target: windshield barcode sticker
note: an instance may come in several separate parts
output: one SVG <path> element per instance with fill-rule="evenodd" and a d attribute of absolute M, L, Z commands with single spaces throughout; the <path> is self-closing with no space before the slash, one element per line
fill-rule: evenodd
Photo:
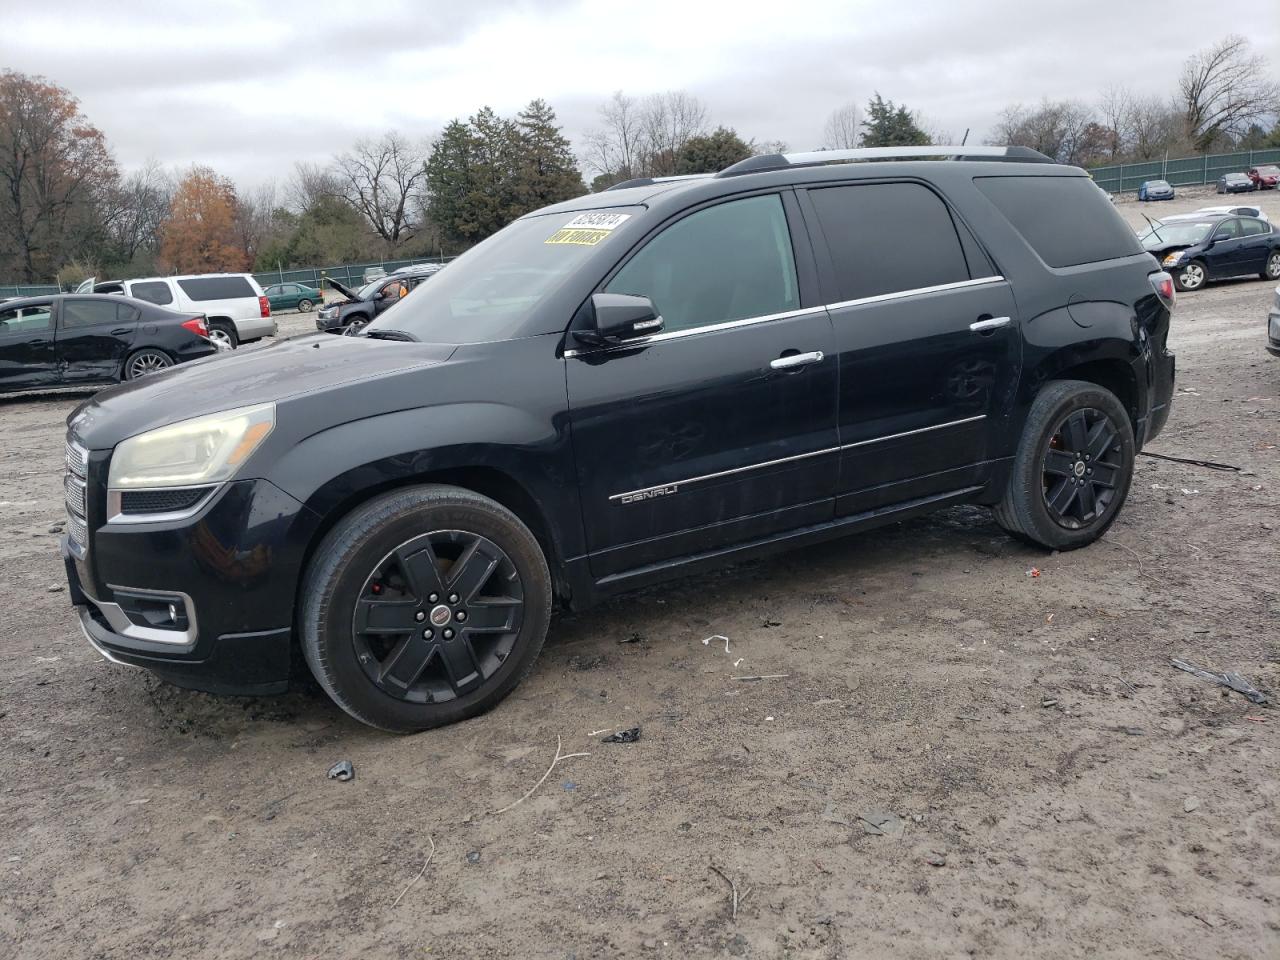
<path fill-rule="evenodd" d="M 545 244 L 596 245 L 630 217 L 630 214 L 599 213 L 588 213 L 578 215 L 546 239 Z"/>

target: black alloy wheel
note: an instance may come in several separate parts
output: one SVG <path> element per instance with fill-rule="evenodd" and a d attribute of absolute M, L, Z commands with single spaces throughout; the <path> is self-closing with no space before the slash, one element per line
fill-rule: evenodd
<path fill-rule="evenodd" d="M 444 703 L 470 692 L 493 676 L 510 655 L 522 628 L 525 592 L 517 567 L 502 548 L 482 535 L 460 530 L 440 530 L 418 536 L 396 547 L 370 573 L 356 602 L 351 630 L 357 658 L 369 680 L 387 695 L 413 703 Z"/>
<path fill-rule="evenodd" d="M 341 333 L 345 336 L 358 336 L 368 322 L 365 318 L 358 318 L 343 326 Z"/>
<path fill-rule="evenodd" d="M 1043 458 L 1043 498 L 1050 517 L 1061 526 L 1073 530 L 1084 528 L 1101 518 L 1110 507 L 1125 476 L 1118 430 L 1106 413 L 1093 407 L 1073 410 L 1056 427 Z"/>

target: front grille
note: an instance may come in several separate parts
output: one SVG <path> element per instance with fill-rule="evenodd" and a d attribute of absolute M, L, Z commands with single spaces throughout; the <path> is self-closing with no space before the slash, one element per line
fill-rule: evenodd
<path fill-rule="evenodd" d="M 127 491 L 121 492 L 120 510 L 121 514 L 158 514 L 178 512 L 192 508 L 204 498 L 211 488 L 207 487 Z"/>
<path fill-rule="evenodd" d="M 68 533 L 70 538 L 83 552 L 88 546 L 87 508 L 86 504 L 88 453 L 86 449 L 68 439 L 65 448 L 65 460 L 67 472 L 64 478 L 64 491 L 66 507 L 68 515 Z"/>
<path fill-rule="evenodd" d="M 86 516 L 86 485 L 84 481 L 72 475 L 68 475 L 64 479 L 66 505 L 68 512 L 82 517 Z"/>
<path fill-rule="evenodd" d="M 69 514 L 68 533 L 71 540 L 83 550 L 87 548 L 88 540 L 88 531 L 86 522 L 73 514 Z"/>

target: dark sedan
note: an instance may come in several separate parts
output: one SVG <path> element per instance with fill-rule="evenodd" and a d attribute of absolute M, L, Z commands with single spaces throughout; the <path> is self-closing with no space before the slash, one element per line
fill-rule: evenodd
<path fill-rule="evenodd" d="M 1203 287 L 1209 280 L 1252 275 L 1273 281 L 1280 280 L 1280 236 L 1268 222 L 1249 217 L 1210 215 L 1165 221 L 1152 221 L 1149 230 L 1139 237 L 1147 251 L 1156 256 L 1172 276 L 1179 291 L 1191 291 Z"/>
<path fill-rule="evenodd" d="M 220 351 L 209 339 L 204 317 L 171 311 L 142 300 L 114 295 L 86 294 L 48 296 L 11 300 L 0 304 L 0 392 L 108 383 L 130 380 L 179 363 L 216 355 Z"/>
<path fill-rule="evenodd" d="M 1227 173 L 1218 179 L 1216 193 L 1223 194 L 1249 192 L 1256 191 L 1258 187 L 1248 175 L 1242 172 Z"/>

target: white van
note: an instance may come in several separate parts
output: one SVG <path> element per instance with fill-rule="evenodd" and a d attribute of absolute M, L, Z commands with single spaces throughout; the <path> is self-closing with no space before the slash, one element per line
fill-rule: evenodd
<path fill-rule="evenodd" d="M 269 304 L 262 289 L 251 274 L 221 273 L 100 282 L 91 277 L 77 287 L 76 293 L 109 293 L 122 294 L 176 310 L 203 313 L 206 317 L 210 339 L 224 348 L 234 349 L 241 343 L 251 342 L 276 334 L 276 321 L 272 318 Z"/>

